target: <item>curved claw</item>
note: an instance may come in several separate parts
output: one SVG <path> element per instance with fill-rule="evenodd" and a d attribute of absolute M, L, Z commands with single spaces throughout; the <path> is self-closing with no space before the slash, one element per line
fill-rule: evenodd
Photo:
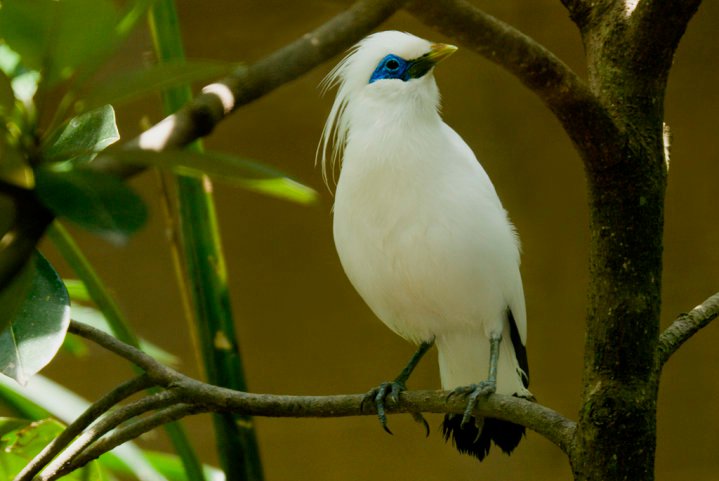
<path fill-rule="evenodd" d="M 372 389 L 366 394 L 361 403 L 360 409 L 364 411 L 364 404 L 371 400 L 375 405 L 376 411 L 381 425 L 384 430 L 391 435 L 393 434 L 387 424 L 387 419 L 385 411 L 385 403 L 387 399 L 395 403 L 399 401 L 399 393 L 407 388 L 404 385 L 395 381 L 391 382 L 384 382 L 377 387 Z"/>
<path fill-rule="evenodd" d="M 372 401 L 375 406 L 378 418 L 382 427 L 388 434 L 393 435 L 393 433 L 389 428 L 387 422 L 387 418 L 385 410 L 385 403 L 388 400 L 396 404 L 399 402 L 399 396 L 402 391 L 406 390 L 406 385 L 397 381 L 383 382 L 377 387 L 370 390 L 363 398 L 360 405 L 360 410 L 364 411 L 365 403 Z M 423 426 L 427 437 L 430 433 L 430 428 L 428 423 L 421 413 L 411 413 L 414 420 Z"/>
<path fill-rule="evenodd" d="M 479 382 L 481 383 L 458 387 L 451 391 L 447 396 L 447 400 L 451 399 L 452 396 L 459 395 L 467 396 L 467 404 L 459 427 L 464 428 L 469 423 L 472 418 L 472 413 L 475 409 L 480 396 L 488 396 L 494 393 L 496 389 L 496 384 L 488 381 Z"/>
<path fill-rule="evenodd" d="M 430 433 L 430 427 L 427 421 L 421 413 L 411 413 L 412 417 L 414 421 L 420 424 L 422 424 L 425 430 L 426 437 L 429 437 Z"/>

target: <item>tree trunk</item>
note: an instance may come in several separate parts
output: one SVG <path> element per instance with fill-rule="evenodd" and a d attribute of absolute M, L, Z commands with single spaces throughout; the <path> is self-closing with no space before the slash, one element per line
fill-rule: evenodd
<path fill-rule="evenodd" d="M 582 17 L 575 18 L 580 26 L 587 56 L 590 89 L 604 106 L 616 129 L 611 132 L 594 132 L 591 136 L 601 141 L 582 151 L 587 168 L 591 222 L 590 280 L 585 352 L 584 391 L 572 461 L 575 480 L 653 480 L 656 439 L 656 410 L 659 374 L 657 351 L 661 296 L 663 214 L 668 164 L 664 147 L 663 101 L 673 53 L 684 29 L 672 30 L 673 36 L 651 38 L 665 23 L 655 22 L 657 13 L 649 1 L 644 1 L 634 10 L 624 2 L 599 2 Z"/>

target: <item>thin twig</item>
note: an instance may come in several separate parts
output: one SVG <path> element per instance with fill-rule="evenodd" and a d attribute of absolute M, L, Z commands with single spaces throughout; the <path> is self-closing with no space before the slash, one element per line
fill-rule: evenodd
<path fill-rule="evenodd" d="M 63 452 L 52 462 L 48 464 L 44 472 L 37 476 L 37 481 L 47 481 L 54 473 L 63 469 L 74 459 L 100 438 L 110 431 L 128 420 L 152 410 L 161 409 L 180 402 L 180 394 L 172 391 L 164 391 L 147 397 L 111 412 L 102 418 L 82 434 Z"/>
<path fill-rule="evenodd" d="M 15 478 L 14 481 L 29 481 L 69 444 L 77 436 L 86 428 L 116 404 L 130 396 L 155 384 L 148 376 L 143 374 L 120 385 L 102 398 L 91 405 L 55 439 L 49 444 L 29 463 L 23 469 Z"/>
<path fill-rule="evenodd" d="M 122 342 L 116 338 L 98 329 L 83 323 L 71 319 L 68 332 L 75 334 L 90 340 L 110 351 L 126 359 L 144 370 L 146 373 L 156 384 L 165 386 L 177 378 L 180 375 L 175 371 L 163 365 L 147 354 L 140 350 Z"/>
<path fill-rule="evenodd" d="M 52 481 L 82 467 L 118 446 L 135 438 L 155 428 L 181 419 L 187 416 L 209 411 L 206 407 L 196 405 L 176 404 L 151 415 L 139 421 L 119 429 L 95 443 L 82 452 L 70 462 L 52 473 L 48 472 L 40 481 Z"/>
<path fill-rule="evenodd" d="M 697 306 L 689 312 L 681 315 L 660 335 L 657 348 L 659 365 L 661 367 L 679 348 L 686 341 L 700 330 L 706 326 L 719 315 L 719 293 L 716 293 Z"/>

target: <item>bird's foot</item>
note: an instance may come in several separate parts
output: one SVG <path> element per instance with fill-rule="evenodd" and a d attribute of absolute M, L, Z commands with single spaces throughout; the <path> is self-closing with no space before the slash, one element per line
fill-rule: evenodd
<path fill-rule="evenodd" d="M 460 426 L 462 429 L 466 426 L 472 418 L 472 413 L 476 407 L 479 398 L 482 396 L 486 397 L 492 394 L 496 391 L 496 383 L 489 381 L 483 381 L 477 384 L 473 384 L 456 388 L 449 393 L 446 399 L 449 400 L 455 396 L 463 396 L 467 398 L 467 403 Z"/>
<path fill-rule="evenodd" d="M 406 389 L 405 383 L 396 381 L 384 382 L 369 391 L 362 400 L 360 408 L 364 410 L 365 404 L 370 402 L 374 403 L 379 420 L 382 427 L 388 434 L 393 434 L 387 424 L 387 419 L 385 409 L 385 403 L 388 400 L 396 404 L 399 402 L 399 394 Z M 419 413 L 411 413 L 414 420 L 423 425 L 428 437 L 430 429 L 426 419 Z"/>

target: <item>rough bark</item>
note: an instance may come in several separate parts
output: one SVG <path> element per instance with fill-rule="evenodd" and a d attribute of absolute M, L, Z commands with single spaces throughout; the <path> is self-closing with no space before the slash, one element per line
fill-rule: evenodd
<path fill-rule="evenodd" d="M 652 1 L 644 0 L 634 7 L 626 2 L 599 2 L 580 25 L 587 55 L 589 87 L 605 108 L 617 128 L 612 132 L 597 132 L 605 139 L 603 149 L 579 150 L 585 158 L 590 196 L 590 279 L 585 352 L 584 391 L 572 464 L 576 480 L 653 480 L 656 439 L 656 407 L 660 366 L 657 355 L 661 293 L 663 217 L 667 171 L 663 141 L 663 104 L 669 68 L 679 39 L 691 15 L 684 9 L 679 13 L 663 7 L 665 15 L 677 14 L 677 18 L 657 20 Z"/>

